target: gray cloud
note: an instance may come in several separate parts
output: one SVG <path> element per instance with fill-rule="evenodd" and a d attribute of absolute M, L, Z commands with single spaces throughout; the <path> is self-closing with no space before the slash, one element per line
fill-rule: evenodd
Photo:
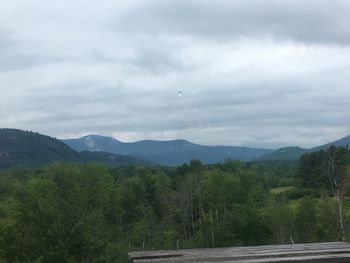
<path fill-rule="evenodd" d="M 11 70 L 22 69 L 27 67 L 31 65 L 35 59 L 34 57 L 28 54 L 24 54 L 21 50 L 19 50 L 14 36 L 12 36 L 10 31 L 4 29 L 0 29 L 0 54 L 1 58 L 0 63 L 0 70 Z"/>
<path fill-rule="evenodd" d="M 30 0 L 26 1 L 14 0 L 3 5 L 0 15 L 2 26 L 0 30 L 0 126 L 36 130 L 53 136 L 69 138 L 90 133 L 109 135 L 122 140 L 185 138 L 198 143 L 274 147 L 290 145 L 312 146 L 330 141 L 350 133 L 348 122 L 350 109 L 348 102 L 350 98 L 348 72 L 350 66 L 349 25 L 348 21 L 350 5 L 347 1 L 268 1 L 183 1 L 108 1 L 56 1 Z M 184 96 L 177 96 L 180 90 Z"/>
<path fill-rule="evenodd" d="M 125 14 L 123 25 L 127 31 L 132 30 L 154 34 L 180 34 L 195 35 L 207 38 L 219 37 L 225 39 L 252 37 L 273 38 L 298 41 L 296 42 L 349 44 L 350 36 L 349 22 L 348 18 L 350 14 L 350 3 L 345 0 L 330 1 L 326 0 L 296 1 L 283 0 L 249 1 L 240 0 L 236 1 L 222 0 L 215 1 L 201 0 L 191 1 L 182 0 L 169 2 L 161 1 L 143 1 L 143 6 Z"/>

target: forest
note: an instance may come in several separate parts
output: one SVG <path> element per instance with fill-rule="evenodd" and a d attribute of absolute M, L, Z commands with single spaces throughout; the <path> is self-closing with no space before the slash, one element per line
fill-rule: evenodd
<path fill-rule="evenodd" d="M 350 149 L 342 147 L 331 147 L 327 150 L 304 154 L 297 163 L 269 162 L 254 163 L 230 160 L 212 165 L 204 165 L 197 159 L 176 168 L 168 167 L 129 166 L 112 168 L 97 163 L 81 164 L 59 162 L 42 168 L 6 170 L 0 173 L 0 262 L 129 262 L 127 252 L 137 250 L 172 249 L 238 246 L 272 244 L 285 244 L 350 240 L 350 203 L 349 199 L 350 185 Z"/>

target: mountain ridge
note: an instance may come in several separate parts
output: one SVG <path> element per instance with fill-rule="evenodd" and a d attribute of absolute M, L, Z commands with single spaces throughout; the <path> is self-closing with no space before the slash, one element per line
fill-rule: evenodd
<path fill-rule="evenodd" d="M 143 159 L 163 165 L 180 165 L 194 159 L 198 159 L 208 164 L 223 161 L 230 158 L 245 161 L 249 161 L 268 153 L 273 152 L 273 150 L 268 149 L 231 146 L 209 146 L 197 144 L 181 139 L 161 141 L 153 140 L 144 140 L 133 142 L 123 142 L 111 137 L 97 135 L 88 135 L 75 139 L 61 140 L 69 146 L 78 151 L 98 151 L 102 150 L 108 152 L 127 155 Z"/>
<path fill-rule="evenodd" d="M 284 147 L 279 149 L 274 152 L 258 158 L 254 161 L 262 162 L 269 161 L 295 161 L 299 159 L 303 154 L 316 151 L 325 150 L 334 145 L 334 146 L 341 147 L 349 147 L 350 145 L 350 135 L 344 137 L 333 142 L 328 143 L 310 148 L 302 148 L 298 146 L 290 147 Z"/>
<path fill-rule="evenodd" d="M 88 162 L 99 162 L 110 166 L 121 165 L 145 165 L 154 164 L 174 166 L 181 165 L 194 159 L 200 160 L 206 164 L 221 162 L 227 159 L 233 159 L 247 161 L 267 162 L 272 161 L 296 161 L 304 153 L 326 149 L 332 145 L 339 146 L 350 146 L 350 136 L 347 136 L 333 142 L 307 149 L 296 146 L 281 148 L 277 150 L 234 146 L 208 146 L 197 144 L 181 139 L 163 141 L 151 140 L 143 140 L 135 142 L 123 142 L 111 137 L 96 135 L 89 135 L 76 139 L 60 140 L 34 132 L 16 129 L 0 128 L 0 169 L 7 169 L 15 166 L 19 167 L 34 166 L 50 163 L 55 161 Z"/>
<path fill-rule="evenodd" d="M 336 146 L 350 146 L 350 135 L 343 137 L 333 142 L 332 142 L 318 146 L 311 148 L 309 149 L 313 151 L 323 150 L 321 149 L 326 149 L 333 145 Z"/>
<path fill-rule="evenodd" d="M 198 159 L 208 164 L 223 161 L 230 158 L 245 161 L 267 162 L 272 161 L 297 161 L 304 153 L 316 151 L 329 148 L 331 145 L 340 146 L 350 146 L 350 135 L 330 143 L 310 148 L 304 148 L 297 146 L 293 146 L 283 147 L 276 150 L 249 147 L 233 146 L 209 146 L 193 143 L 186 140 L 180 139 L 160 141 L 154 140 L 142 140 L 134 142 L 123 142 L 112 137 L 97 135 L 88 135 L 75 139 L 61 140 L 77 151 L 96 151 L 105 150 L 103 151 L 119 154 L 124 154 L 165 165 L 178 165 L 190 161 L 190 159 Z M 100 147 L 91 147 L 88 149 L 85 141 L 94 141 L 94 145 Z M 101 137 L 109 147 L 100 143 Z"/>

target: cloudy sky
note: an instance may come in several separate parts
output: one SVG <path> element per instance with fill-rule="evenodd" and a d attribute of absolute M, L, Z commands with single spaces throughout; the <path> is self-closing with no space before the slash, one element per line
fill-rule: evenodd
<path fill-rule="evenodd" d="M 331 141 L 350 134 L 350 1 L 346 0 L 263 0 L 148 0 L 49 0 L 2 0 L 0 13 L 0 126 L 32 130 L 61 138 L 71 138 L 92 133 L 111 136 L 124 141 L 147 139 L 172 139 L 181 138 L 208 145 L 238 145 L 275 148 L 290 145 L 308 147 Z"/>

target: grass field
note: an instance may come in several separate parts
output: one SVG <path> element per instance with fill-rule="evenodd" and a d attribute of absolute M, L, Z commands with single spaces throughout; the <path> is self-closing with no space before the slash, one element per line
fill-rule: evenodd
<path fill-rule="evenodd" d="M 280 187 L 272 188 L 270 191 L 270 193 L 274 194 L 278 194 L 294 190 L 295 188 L 295 186 L 282 186 L 284 187 Z"/>

